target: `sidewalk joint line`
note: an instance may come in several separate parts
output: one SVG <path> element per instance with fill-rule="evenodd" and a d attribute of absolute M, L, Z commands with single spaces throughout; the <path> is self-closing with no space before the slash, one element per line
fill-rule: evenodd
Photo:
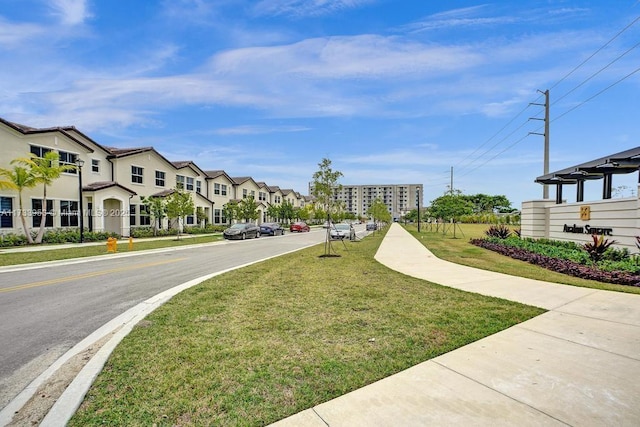
<path fill-rule="evenodd" d="M 505 393 L 464 374 L 453 369 L 448 366 L 442 364 L 434 359 L 431 360 L 431 362 L 467 379 L 483 387 L 493 391 L 507 398 L 508 399 L 526 406 L 537 412 L 545 415 L 552 419 L 557 421 L 568 426 L 572 425 L 552 415 L 525 402 L 519 400 L 513 397 L 506 394 Z"/>

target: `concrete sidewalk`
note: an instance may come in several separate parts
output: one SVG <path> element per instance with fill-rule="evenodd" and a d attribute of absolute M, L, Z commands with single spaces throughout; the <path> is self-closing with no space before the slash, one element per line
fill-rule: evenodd
<path fill-rule="evenodd" d="M 458 265 L 438 259 L 399 225 L 392 224 L 376 255 L 378 261 L 402 273 L 447 286 L 546 308 L 547 313 L 387 378 L 273 424 L 278 427 L 375 426 L 411 426 L 452 425 L 497 426 L 506 425 L 639 426 L 640 420 L 640 295 L 627 294 L 561 285 L 504 275 Z"/>

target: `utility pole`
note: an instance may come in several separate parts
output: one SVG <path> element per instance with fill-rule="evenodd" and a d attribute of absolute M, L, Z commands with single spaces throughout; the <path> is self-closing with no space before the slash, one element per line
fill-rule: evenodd
<path fill-rule="evenodd" d="M 530 118 L 536 120 L 544 120 L 544 133 L 540 134 L 535 132 L 530 132 L 530 134 L 544 135 L 544 149 L 543 170 L 543 174 L 546 175 L 549 173 L 549 132 L 550 134 L 549 125 L 550 120 L 549 113 L 549 91 L 548 89 L 545 91 L 538 90 L 538 92 L 545 95 L 545 104 L 532 103 L 529 105 L 537 105 L 545 107 L 545 119 L 534 118 Z M 549 199 L 549 189 L 547 184 L 543 184 L 543 199 Z"/>

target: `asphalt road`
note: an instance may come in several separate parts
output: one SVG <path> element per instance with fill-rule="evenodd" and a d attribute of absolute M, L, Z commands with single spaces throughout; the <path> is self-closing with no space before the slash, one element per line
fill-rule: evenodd
<path fill-rule="evenodd" d="M 103 257 L 60 262 L 34 268 L 0 268 L 0 408 L 4 407 L 35 378 L 72 347 L 109 321 L 134 306 L 161 292 L 183 283 L 208 274 L 229 269 L 259 260 L 297 250 L 324 241 L 326 230 L 313 230 L 309 233 L 288 233 L 283 236 L 267 237 L 242 241 L 228 241 L 203 245 L 129 254 L 113 254 Z"/>

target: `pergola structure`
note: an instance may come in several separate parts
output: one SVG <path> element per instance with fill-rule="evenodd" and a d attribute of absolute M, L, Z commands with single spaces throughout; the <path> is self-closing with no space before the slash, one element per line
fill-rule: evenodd
<path fill-rule="evenodd" d="M 584 185 L 585 181 L 603 179 L 603 186 L 602 199 L 611 199 L 612 195 L 612 176 L 618 174 L 627 174 L 639 171 L 640 165 L 640 147 L 636 147 L 628 150 L 557 171 L 537 177 L 535 182 L 545 185 L 556 185 L 556 204 L 562 204 L 562 191 L 564 185 L 577 185 L 577 191 L 576 201 L 581 203 L 584 199 Z"/>

